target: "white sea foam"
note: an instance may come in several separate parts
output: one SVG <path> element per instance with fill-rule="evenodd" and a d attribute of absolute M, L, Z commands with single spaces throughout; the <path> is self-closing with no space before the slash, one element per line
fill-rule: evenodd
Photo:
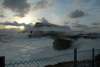
<path fill-rule="evenodd" d="M 55 51 L 53 48 L 53 41 L 55 40 L 48 38 L 33 38 L 29 39 L 28 37 L 29 33 L 23 33 L 21 34 L 14 34 L 6 36 L 0 36 L 0 56 L 5 56 L 6 58 L 6 62 L 8 63 L 10 62 L 21 61 L 33 59 L 45 57 L 49 57 L 62 54 L 69 53 L 75 51 L 72 49 L 76 48 L 79 50 L 77 51 L 84 50 L 89 50 L 93 48 L 98 49 L 100 49 L 100 39 L 93 40 L 91 39 L 79 39 L 74 42 L 73 43 L 71 47 L 72 48 L 66 49 L 68 50 Z M 79 32 L 75 32 L 70 30 L 69 27 L 63 26 L 55 26 L 51 27 L 47 27 L 33 28 L 34 29 L 45 31 L 63 31 L 67 34 L 73 35 L 70 33 L 76 34 L 76 33 L 78 34 Z M 68 56 L 71 58 L 73 57 Z M 82 55 L 81 56 L 82 58 Z"/>
<path fill-rule="evenodd" d="M 2 39 L 6 41 L 4 42 L 1 41 L 0 44 L 0 56 L 5 56 L 6 58 L 6 62 L 22 61 L 27 60 L 45 57 L 49 57 L 62 54 L 69 53 L 75 51 L 72 49 L 76 48 L 79 50 L 77 51 L 84 50 L 89 50 L 93 48 L 98 49 L 100 49 L 100 39 L 95 40 L 89 39 L 79 39 L 73 43 L 71 48 L 66 50 L 56 51 L 53 49 L 53 41 L 55 40 L 48 38 L 34 38 L 30 39 L 26 36 L 29 34 L 21 34 L 19 35 L 7 36 Z"/>

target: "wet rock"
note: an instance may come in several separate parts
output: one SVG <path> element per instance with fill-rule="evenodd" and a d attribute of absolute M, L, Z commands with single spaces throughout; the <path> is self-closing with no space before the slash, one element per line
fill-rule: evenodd
<path fill-rule="evenodd" d="M 95 56 L 96 67 L 99 67 L 100 65 L 100 54 L 99 54 Z"/>
<path fill-rule="evenodd" d="M 68 39 L 54 39 L 53 46 L 54 49 L 57 50 L 64 50 L 70 48 L 73 41 Z"/>
<path fill-rule="evenodd" d="M 32 35 L 28 35 L 29 38 L 32 38 Z"/>

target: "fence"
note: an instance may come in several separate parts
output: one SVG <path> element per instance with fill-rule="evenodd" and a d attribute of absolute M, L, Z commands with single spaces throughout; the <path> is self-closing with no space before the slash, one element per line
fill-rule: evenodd
<path fill-rule="evenodd" d="M 13 63 L 5 64 L 5 57 L 0 57 L 0 67 L 52 67 L 50 66 L 55 67 L 95 67 L 96 65 L 94 64 L 96 64 L 94 59 L 96 59 L 94 57 L 99 54 L 100 54 L 100 49 L 97 49 L 93 50 L 95 49 L 83 51 L 77 51 L 77 49 L 74 49 L 74 52 L 60 55 L 58 55 L 47 58 L 34 59 L 29 61 L 17 62 Z"/>

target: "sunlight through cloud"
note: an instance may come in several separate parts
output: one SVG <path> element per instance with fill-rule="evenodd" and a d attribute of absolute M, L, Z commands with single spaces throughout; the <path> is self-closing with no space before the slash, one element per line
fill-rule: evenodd
<path fill-rule="evenodd" d="M 18 27 L 22 30 L 26 27 L 23 26 Z"/>

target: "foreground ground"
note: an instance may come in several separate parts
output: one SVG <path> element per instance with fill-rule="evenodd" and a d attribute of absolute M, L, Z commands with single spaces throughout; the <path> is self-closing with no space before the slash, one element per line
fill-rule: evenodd
<path fill-rule="evenodd" d="M 44 67 L 74 67 L 74 62 L 72 61 L 68 62 L 63 62 L 53 65 L 48 65 Z M 92 61 L 90 60 L 86 60 L 82 61 L 77 61 L 77 67 L 92 67 Z"/>

